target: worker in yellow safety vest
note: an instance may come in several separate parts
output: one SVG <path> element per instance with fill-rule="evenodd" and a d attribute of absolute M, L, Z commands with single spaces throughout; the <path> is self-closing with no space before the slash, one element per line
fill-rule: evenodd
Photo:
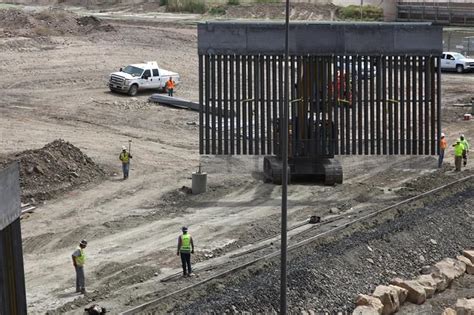
<path fill-rule="evenodd" d="M 122 162 L 123 178 L 125 180 L 128 178 L 129 174 L 130 160 L 132 157 L 128 151 L 127 153 L 127 149 L 124 145 L 122 148 L 122 152 L 120 153 L 119 158 Z"/>
<path fill-rule="evenodd" d="M 461 168 L 463 156 L 464 146 L 459 138 L 456 142 L 453 146 L 454 147 L 455 159 L 455 171 L 461 171 Z"/>
<path fill-rule="evenodd" d="M 188 277 L 192 275 L 191 260 L 191 256 L 194 252 L 194 247 L 193 240 L 191 236 L 188 232 L 188 228 L 184 226 L 182 229 L 183 234 L 179 236 L 178 241 L 177 255 L 181 257 L 182 266 L 183 270 L 183 277 Z"/>
<path fill-rule="evenodd" d="M 87 241 L 85 240 L 81 240 L 81 241 L 78 248 L 74 251 L 72 255 L 73 265 L 75 267 L 76 275 L 76 292 L 84 294 L 86 293 L 85 287 L 85 283 L 84 266 L 86 259 L 86 257 L 84 249 L 85 249 L 87 245 Z"/>

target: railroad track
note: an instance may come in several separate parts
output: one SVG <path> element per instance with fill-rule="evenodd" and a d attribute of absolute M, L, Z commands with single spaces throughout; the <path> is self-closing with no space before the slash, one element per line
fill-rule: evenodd
<path fill-rule="evenodd" d="M 288 252 L 292 251 L 329 235 L 336 233 L 381 214 L 426 197 L 474 178 L 474 175 L 470 175 L 415 196 L 378 210 L 364 213 L 354 214 L 354 218 L 348 221 L 345 215 L 334 217 L 320 223 L 297 233 L 293 234 L 290 240 L 295 238 L 304 233 L 307 234 L 310 229 L 326 226 L 327 229 L 315 235 L 296 242 L 288 246 Z M 198 282 L 159 297 L 151 301 L 147 302 L 121 313 L 123 315 L 130 315 L 149 311 L 150 309 L 159 305 L 165 300 L 178 294 L 182 293 L 216 279 L 220 278 L 258 263 L 276 257 L 280 256 L 280 248 L 269 253 L 249 260 L 234 267 L 214 274 Z M 242 256 L 248 253 L 254 253 L 265 247 L 261 245 L 255 248 L 236 254 L 231 254 L 229 258 Z M 305 223 L 299 223 L 288 230 L 293 230 L 305 225 Z M 179 275 L 170 276 L 161 280 L 162 282 L 170 280 Z M 220 266 L 226 264 L 224 263 L 212 268 L 206 268 L 200 271 L 206 271 L 210 269 L 216 269 Z M 275 238 L 267 238 L 268 241 Z M 342 221 L 339 225 L 337 221 Z"/>

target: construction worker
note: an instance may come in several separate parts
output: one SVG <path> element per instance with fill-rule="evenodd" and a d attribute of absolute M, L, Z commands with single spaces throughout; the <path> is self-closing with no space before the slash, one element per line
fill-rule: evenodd
<path fill-rule="evenodd" d="M 168 92 L 168 96 L 173 97 L 173 93 L 175 86 L 175 81 L 172 80 L 172 77 L 170 77 L 168 81 L 166 83 L 166 88 Z"/>
<path fill-rule="evenodd" d="M 81 292 L 79 293 L 85 294 L 86 293 L 85 286 L 84 263 L 85 265 L 86 258 L 84 250 L 85 249 L 87 245 L 87 241 L 83 239 L 80 243 L 78 248 L 74 251 L 72 255 L 73 265 L 75 267 L 76 275 L 76 292 Z"/>
<path fill-rule="evenodd" d="M 464 147 L 464 146 L 459 138 L 453 146 L 454 147 L 455 159 L 455 171 L 460 171 L 461 169 L 463 155 Z"/>
<path fill-rule="evenodd" d="M 441 136 L 439 144 L 440 149 L 439 154 L 438 168 L 441 168 L 442 166 L 443 161 L 446 148 L 447 148 L 447 142 L 445 138 L 445 134 L 443 133 L 441 133 Z"/>
<path fill-rule="evenodd" d="M 193 240 L 191 236 L 188 232 L 188 228 L 183 225 L 182 230 L 183 234 L 179 236 L 178 241 L 177 256 L 181 256 L 181 259 L 183 271 L 183 277 L 188 277 L 192 275 L 191 262 L 191 256 L 194 252 L 194 247 Z"/>
<path fill-rule="evenodd" d="M 127 148 L 124 146 L 122 146 L 122 151 L 119 156 L 120 161 L 122 161 L 123 179 L 125 180 L 128 178 L 129 174 L 130 159 L 133 157 L 127 152 Z"/>
<path fill-rule="evenodd" d="M 463 165 L 466 166 L 467 164 L 467 156 L 469 149 L 469 144 L 467 140 L 463 134 L 460 137 L 461 143 L 462 143 L 464 147 L 463 154 Z"/>

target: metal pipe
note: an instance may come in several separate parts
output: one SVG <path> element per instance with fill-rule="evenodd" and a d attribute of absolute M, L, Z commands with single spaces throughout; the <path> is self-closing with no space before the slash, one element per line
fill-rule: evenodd
<path fill-rule="evenodd" d="M 286 294 L 287 286 L 287 200 L 288 178 L 288 127 L 289 105 L 289 44 L 289 0 L 286 0 L 285 39 L 285 79 L 284 83 L 285 85 L 285 99 L 282 118 L 282 127 L 281 129 L 283 134 L 282 145 L 282 158 L 283 162 L 282 179 L 281 227 L 281 270 L 280 303 L 280 315 L 287 315 L 287 298 Z"/>

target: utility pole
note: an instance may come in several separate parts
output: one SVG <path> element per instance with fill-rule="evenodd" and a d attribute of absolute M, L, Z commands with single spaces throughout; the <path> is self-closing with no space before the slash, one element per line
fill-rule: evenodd
<path fill-rule="evenodd" d="M 287 199 L 288 177 L 288 128 L 289 106 L 289 76 L 290 78 L 289 71 L 289 0 L 286 0 L 285 40 L 285 72 L 284 85 L 285 93 L 282 117 L 282 158 L 283 162 L 282 179 L 282 193 L 281 216 L 281 276 L 280 299 L 280 315 L 287 315 Z"/>
<path fill-rule="evenodd" d="M 360 19 L 362 22 L 363 18 L 363 0 L 361 0 L 360 3 Z"/>

